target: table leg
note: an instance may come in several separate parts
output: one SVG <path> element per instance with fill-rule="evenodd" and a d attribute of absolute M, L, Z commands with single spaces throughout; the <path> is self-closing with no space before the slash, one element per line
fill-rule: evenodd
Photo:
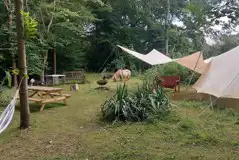
<path fill-rule="evenodd" d="M 42 112 L 43 111 L 46 104 L 41 104 L 40 112 Z"/>
<path fill-rule="evenodd" d="M 67 105 L 66 96 L 65 99 L 63 101 L 65 105 Z M 59 96 L 63 96 L 63 95 L 62 91 L 57 92 L 61 95 Z"/>
<path fill-rule="evenodd" d="M 33 97 L 34 95 L 38 93 L 38 91 L 34 91 L 30 96 L 29 94 L 29 97 Z"/>

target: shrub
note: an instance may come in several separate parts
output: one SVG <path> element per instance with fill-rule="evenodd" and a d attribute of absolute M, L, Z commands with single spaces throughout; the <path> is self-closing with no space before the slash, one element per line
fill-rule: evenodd
<path fill-rule="evenodd" d="M 170 112 L 170 103 L 168 97 L 162 88 L 161 88 L 154 92 L 152 90 L 152 84 L 148 83 L 149 82 L 144 82 L 143 85 L 139 86 L 136 92 L 132 93 L 129 93 L 126 85 L 125 84 L 122 86 L 118 86 L 117 89 L 116 94 L 105 102 L 102 106 L 102 110 L 103 118 L 108 121 L 145 121 L 153 119 L 160 119 L 165 116 Z"/>
<path fill-rule="evenodd" d="M 173 63 L 170 63 L 162 65 L 158 65 L 151 68 L 147 70 L 146 71 L 143 75 L 143 79 L 152 81 L 155 77 L 157 75 L 166 75 L 164 76 L 171 75 L 180 76 L 181 80 L 181 83 L 186 84 L 188 84 L 192 76 L 193 71 L 190 70 L 176 63 L 172 62 Z M 195 73 L 190 84 L 194 84 L 197 80 L 199 78 L 199 74 L 197 73 Z"/>
<path fill-rule="evenodd" d="M 12 93 L 11 89 L 1 87 L 0 92 L 0 107 L 6 107 L 10 102 L 12 98 Z"/>
<path fill-rule="evenodd" d="M 5 75 L 6 74 L 4 78 L 3 78 L 1 82 L 0 80 L 0 107 L 4 107 L 8 105 L 12 98 L 12 93 L 11 89 L 8 88 L 11 87 L 11 77 L 10 72 L 5 71 Z M 5 86 L 7 85 L 8 87 Z"/>
<path fill-rule="evenodd" d="M 165 91 L 161 87 L 155 91 L 154 92 L 152 91 L 153 85 L 154 84 L 147 81 L 145 81 L 138 89 L 135 93 L 136 104 L 137 106 L 141 111 L 141 119 L 143 120 L 156 119 L 160 119 L 162 118 L 169 113 L 170 105 L 169 98 Z"/>
<path fill-rule="evenodd" d="M 128 106 L 129 106 L 130 98 L 127 88 L 128 87 L 124 84 L 123 86 L 117 86 L 116 94 L 104 103 L 102 108 L 103 118 L 109 121 L 125 119 L 126 120 L 130 120 L 133 116 L 133 114 L 129 115 L 127 114 L 132 111 L 130 109 Z"/>

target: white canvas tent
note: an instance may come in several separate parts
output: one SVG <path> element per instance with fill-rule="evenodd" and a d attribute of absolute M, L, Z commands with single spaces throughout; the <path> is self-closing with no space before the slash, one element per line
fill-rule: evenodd
<path fill-rule="evenodd" d="M 199 79 L 195 84 L 195 85 L 192 87 L 196 89 L 198 93 L 203 93 L 213 95 L 219 98 L 239 98 L 239 46 L 235 48 L 218 56 L 212 58 L 205 72 Z"/>

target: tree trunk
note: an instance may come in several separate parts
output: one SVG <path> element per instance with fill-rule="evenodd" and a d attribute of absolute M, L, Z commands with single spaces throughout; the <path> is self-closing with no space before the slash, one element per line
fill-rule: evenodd
<path fill-rule="evenodd" d="M 9 40 L 11 48 L 14 47 L 11 44 L 12 38 L 11 40 L 12 36 L 12 23 L 13 19 L 14 7 L 11 1 L 12 0 L 5 0 L 4 2 L 6 10 L 8 11 L 8 26 Z M 13 70 L 16 69 L 17 65 L 16 66 L 15 54 L 15 52 L 14 54 L 11 50 L 10 52 L 12 55 L 12 68 Z M 13 77 L 13 85 L 16 89 L 18 85 L 17 77 L 18 76 L 14 74 Z"/>
<path fill-rule="evenodd" d="M 41 84 L 42 82 L 44 85 L 45 80 L 44 79 L 45 72 L 46 62 L 47 64 L 48 51 L 47 51 L 43 58 L 43 62 L 42 71 L 40 77 Z"/>
<path fill-rule="evenodd" d="M 22 81 L 20 88 L 20 120 L 21 120 L 20 124 L 20 128 L 23 129 L 28 128 L 30 124 L 30 113 L 28 101 L 28 100 L 27 79 L 25 75 L 27 75 L 26 58 L 25 48 L 24 39 L 24 28 L 22 16 L 20 12 L 22 9 L 23 11 L 23 1 L 21 0 L 15 0 L 16 18 L 17 39 L 18 47 L 19 66 L 20 72 L 20 78 Z"/>
<path fill-rule="evenodd" d="M 53 21 L 54 17 L 52 14 L 49 24 L 46 26 L 46 24 L 43 17 L 41 10 L 40 11 L 42 22 L 47 34 L 49 34 Z M 46 65 L 48 57 L 48 51 L 47 51 L 43 58 L 43 65 L 42 72 L 40 76 L 40 79 L 43 84 L 44 82 L 44 77 Z M 56 8 L 56 0 L 53 1 L 54 5 L 53 12 L 55 12 Z"/>
<path fill-rule="evenodd" d="M 56 48 L 54 48 L 53 51 L 53 74 L 56 74 Z"/>
<path fill-rule="evenodd" d="M 169 23 L 170 9 L 170 0 L 167 0 L 167 10 L 165 22 L 165 35 L 166 33 L 165 38 L 165 51 L 167 56 L 169 56 L 169 52 L 168 49 L 169 51 L 168 43 L 169 39 L 168 34 Z"/>
<path fill-rule="evenodd" d="M 13 74 L 13 85 L 16 89 L 18 86 L 18 84 L 17 75 Z M 13 70 L 17 68 L 16 61 L 16 60 L 13 54 L 12 59 L 12 68 Z"/>

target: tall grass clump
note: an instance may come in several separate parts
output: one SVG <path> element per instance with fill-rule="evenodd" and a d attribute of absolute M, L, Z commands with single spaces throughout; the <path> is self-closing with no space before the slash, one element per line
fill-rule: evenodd
<path fill-rule="evenodd" d="M 142 121 L 146 121 L 154 119 L 160 119 L 164 117 L 170 113 L 170 102 L 168 97 L 164 90 L 161 88 L 155 91 L 152 90 L 152 84 L 148 83 L 149 82 L 145 82 L 140 86 L 138 86 L 138 88 L 135 92 L 131 93 L 127 90 L 127 85 L 121 85 L 117 87 L 117 89 L 116 94 L 106 101 L 102 106 L 102 113 L 104 120 L 111 121 L 129 121 L 133 122 Z"/>

